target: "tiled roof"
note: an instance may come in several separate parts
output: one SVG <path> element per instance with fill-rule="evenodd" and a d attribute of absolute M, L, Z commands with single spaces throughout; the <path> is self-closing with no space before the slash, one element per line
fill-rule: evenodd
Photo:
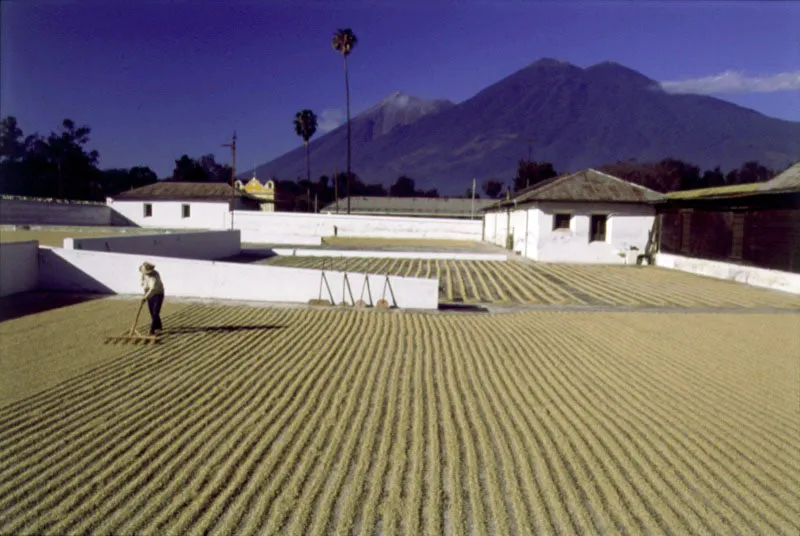
<path fill-rule="evenodd" d="M 631 203 L 648 203 L 661 200 L 664 196 L 658 192 L 590 168 L 582 171 L 550 179 L 518 192 L 508 200 L 502 200 L 489 208 L 497 208 L 514 204 L 520 204 L 544 201 Z"/>
<path fill-rule="evenodd" d="M 230 200 L 233 196 L 240 197 L 247 197 L 241 192 L 236 190 L 226 183 L 169 181 L 165 180 L 118 194 L 112 197 L 115 200 L 125 201 L 140 200 L 186 200 L 225 201 Z"/>
<path fill-rule="evenodd" d="M 434 198 L 412 197 L 387 197 L 353 196 L 351 200 L 351 212 L 357 213 L 429 216 L 469 216 L 472 212 L 472 198 Z M 475 199 L 475 210 L 476 216 L 481 209 L 494 203 L 495 200 Z M 339 202 L 339 212 L 346 211 L 347 207 L 347 198 L 341 198 Z M 336 210 L 335 202 L 323 207 L 322 212 L 331 212 Z"/>

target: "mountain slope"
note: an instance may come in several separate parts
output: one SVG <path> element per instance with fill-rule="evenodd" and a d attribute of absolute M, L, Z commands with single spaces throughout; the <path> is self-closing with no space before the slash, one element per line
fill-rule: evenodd
<path fill-rule="evenodd" d="M 376 105 L 351 119 L 351 130 L 353 153 L 356 147 L 361 151 L 373 141 L 392 133 L 394 129 L 413 123 L 428 115 L 434 115 L 455 105 L 449 100 L 426 100 L 395 92 Z M 342 125 L 328 133 L 311 140 L 310 147 L 311 153 L 312 175 L 318 177 L 323 174 L 331 175 L 336 168 L 339 172 L 346 171 L 346 150 L 347 136 L 346 125 Z M 283 179 L 292 179 L 305 176 L 306 171 L 305 156 L 305 148 L 301 146 L 264 165 L 258 166 L 256 170 L 259 177 L 277 177 Z M 252 170 L 239 175 L 245 178 L 252 177 Z M 358 159 L 354 156 L 353 171 L 362 176 L 355 168 Z"/>
<path fill-rule="evenodd" d="M 604 62 L 585 69 L 552 59 L 542 59 L 496 83 L 460 104 L 432 107 L 406 121 L 390 121 L 393 97 L 353 119 L 353 169 L 364 181 L 390 183 L 403 173 L 415 179 L 421 188 L 438 187 L 442 192 L 463 193 L 474 177 L 480 180 L 492 177 L 509 178 L 515 174 L 517 160 L 527 156 L 530 137 L 535 159 L 551 161 L 561 173 L 632 158 L 642 161 L 677 157 L 707 168 L 719 165 L 726 170 L 750 159 L 780 169 L 800 159 L 800 123 L 771 118 L 745 108 L 708 96 L 667 94 L 655 82 L 638 72 L 612 62 Z M 312 143 L 312 164 L 315 175 L 343 169 L 346 146 L 346 131 L 343 126 Z M 258 168 L 259 176 L 274 175 L 286 179 L 302 173 L 305 155 L 300 148 Z"/>

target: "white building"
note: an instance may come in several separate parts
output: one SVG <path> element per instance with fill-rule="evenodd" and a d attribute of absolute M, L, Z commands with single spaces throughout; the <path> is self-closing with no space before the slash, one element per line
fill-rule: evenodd
<path fill-rule="evenodd" d="M 551 179 L 524 190 L 484 210 L 483 240 L 514 250 L 525 257 L 544 262 L 605 263 L 616 264 L 635 263 L 637 256 L 645 251 L 655 218 L 655 209 L 652 203 L 663 197 L 660 193 L 592 169 Z"/>
<path fill-rule="evenodd" d="M 235 210 L 249 209 L 258 210 L 258 202 L 250 198 L 247 194 L 224 183 L 201 183 L 170 181 L 159 182 L 124 192 L 107 199 L 107 205 L 119 214 L 137 226 L 171 229 L 193 228 L 223 229 L 230 226 L 230 214 L 232 205 Z"/>

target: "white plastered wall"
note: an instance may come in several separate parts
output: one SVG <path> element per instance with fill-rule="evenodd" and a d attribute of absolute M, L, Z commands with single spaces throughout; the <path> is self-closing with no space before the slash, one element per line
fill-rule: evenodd
<path fill-rule="evenodd" d="M 109 207 L 137 226 L 170 229 L 190 228 L 195 229 L 225 229 L 230 228 L 229 213 L 229 204 L 225 202 L 167 201 L 116 201 L 108 198 L 107 202 Z M 149 203 L 152 207 L 152 216 L 144 217 L 144 205 Z M 190 217 L 183 217 L 183 205 L 190 205 Z"/>
<path fill-rule="evenodd" d="M 536 227 L 532 234 L 536 238 L 529 246 L 528 257 L 544 262 L 559 262 L 625 264 L 635 263 L 637 255 L 644 252 L 649 232 L 652 228 L 655 217 L 654 207 L 643 204 L 597 203 L 539 203 L 528 207 L 531 225 Z M 607 214 L 606 237 L 604 241 L 590 241 L 590 218 L 592 214 Z M 553 230 L 554 213 L 571 213 L 570 229 Z M 630 250 L 635 246 L 638 250 Z"/>
<path fill-rule="evenodd" d="M 305 303 L 319 297 L 322 272 L 317 270 L 182 259 L 129 254 L 109 253 L 41 247 L 38 255 L 39 287 L 44 290 L 133 295 L 142 293 L 138 268 L 145 261 L 153 263 L 163 279 L 167 300 L 171 297 Z M 438 280 L 390 276 L 390 282 L 398 307 L 413 309 L 438 309 Z M 367 277 L 373 303 L 384 296 L 385 276 L 347 273 L 354 300 L 360 299 L 365 278 Z M 328 287 L 336 304 L 345 300 L 351 304 L 350 294 L 343 285 L 344 274 L 337 272 L 325 272 L 327 285 L 323 284 L 323 299 L 330 298 Z M 387 289 L 385 295 L 389 304 L 394 303 Z"/>
<path fill-rule="evenodd" d="M 0 243 L 0 297 L 7 296 L 36 289 L 38 282 L 38 241 L 33 241 L 22 242 Z"/>
<path fill-rule="evenodd" d="M 223 230 L 219 231 L 202 231 L 182 232 L 163 234 L 114 236 L 91 238 L 64 238 L 64 249 L 70 249 L 120 253 L 140 254 L 191 259 L 203 259 L 210 260 L 231 257 L 239 254 L 241 250 L 240 232 L 236 230 Z"/>
<path fill-rule="evenodd" d="M 768 288 L 800 295 L 800 274 L 741 265 L 717 261 L 682 256 L 658 252 L 656 255 L 655 264 L 660 267 L 668 268 L 720 279 L 725 279 L 760 287 Z"/>

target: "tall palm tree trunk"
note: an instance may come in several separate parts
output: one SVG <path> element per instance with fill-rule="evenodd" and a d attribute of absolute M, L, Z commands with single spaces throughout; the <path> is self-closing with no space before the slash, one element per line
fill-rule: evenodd
<path fill-rule="evenodd" d="M 306 139 L 305 142 L 306 151 L 307 167 L 307 179 L 309 183 L 311 182 L 310 161 L 310 152 L 309 143 Z"/>
<path fill-rule="evenodd" d="M 350 113 L 349 79 L 346 56 L 344 56 L 344 68 L 346 92 L 346 105 L 347 127 L 347 194 L 348 198 L 347 205 L 347 214 L 350 215 L 351 211 L 351 193 L 352 185 L 351 162 L 351 136 Z"/>

